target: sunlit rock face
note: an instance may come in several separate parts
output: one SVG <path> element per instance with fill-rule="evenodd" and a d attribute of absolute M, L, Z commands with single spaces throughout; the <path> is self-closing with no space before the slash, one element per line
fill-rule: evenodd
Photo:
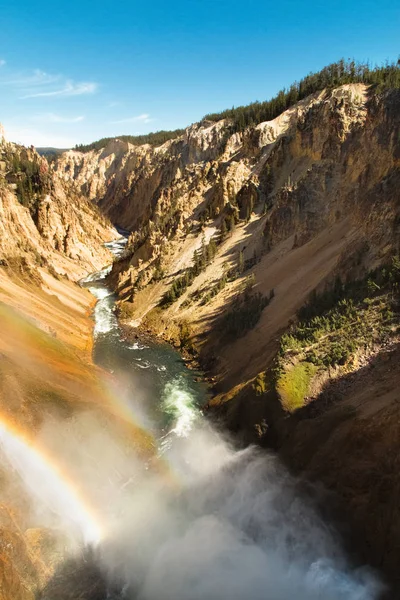
<path fill-rule="evenodd" d="M 315 190 L 322 201 L 322 193 L 334 196 L 340 190 L 346 193 L 356 184 L 362 172 L 366 181 L 358 181 L 361 185 L 370 187 L 394 166 L 396 137 L 390 133 L 388 119 L 396 119 L 393 109 L 396 99 L 393 95 L 385 98 L 368 97 L 368 89 L 360 83 L 341 87 L 329 93 L 318 93 L 298 103 L 270 122 L 262 123 L 242 133 L 230 133 L 228 121 L 197 123 L 188 128 L 183 136 L 155 148 L 148 145 L 138 146 L 115 140 L 102 150 L 85 153 L 70 151 L 63 154 L 57 162 L 56 172 L 63 181 L 72 183 L 89 198 L 97 202 L 116 224 L 135 230 L 151 221 L 157 225 L 166 211 L 182 211 L 184 217 L 190 217 L 205 199 L 208 206 L 233 200 L 246 182 L 253 181 L 264 200 L 273 190 L 274 204 L 280 205 L 286 201 L 279 197 L 280 190 L 289 194 L 302 185 L 307 185 L 310 177 L 318 177 L 325 189 Z M 382 143 L 382 136 L 376 135 L 382 126 L 388 128 L 389 145 Z M 274 182 L 273 189 L 265 179 L 265 169 L 268 164 L 272 170 Z M 334 175 L 340 171 L 342 181 L 336 181 Z M 323 183 L 330 173 L 330 182 Z M 365 173 L 368 164 L 371 172 Z M 335 173 L 331 169 L 336 164 Z"/>
<path fill-rule="evenodd" d="M 137 146 L 115 140 L 102 150 L 83 153 L 69 150 L 60 157 L 55 168 L 57 177 L 98 204 L 114 223 L 133 231 L 124 260 L 114 267 L 115 280 L 129 299 L 128 288 L 133 288 L 140 273 L 140 288 L 152 280 L 155 264 L 160 263 L 165 276 L 190 265 L 196 245 L 194 240 L 190 251 L 178 261 L 182 248 L 181 240 L 195 238 L 200 242 L 199 220 L 219 231 L 222 219 L 259 217 L 259 226 L 247 249 L 245 230 L 230 245 L 237 251 L 238 242 L 242 242 L 246 259 L 251 259 L 250 251 L 261 254 L 293 236 L 292 247 L 301 247 L 325 229 L 347 220 L 347 233 L 358 227 L 352 242 L 361 248 L 364 241 L 370 244 L 362 259 L 370 266 L 388 256 L 395 242 L 392 228 L 396 226 L 396 192 L 398 180 L 399 131 L 399 94 L 395 91 L 379 96 L 361 84 L 351 84 L 326 92 L 317 93 L 293 106 L 272 121 L 259 124 L 240 133 L 231 133 L 228 121 L 203 122 L 190 126 L 182 137 L 154 148 L 149 145 Z M 159 285 L 159 297 L 163 290 Z"/>
<path fill-rule="evenodd" d="M 53 174 L 47 161 L 31 148 L 27 148 L 2 140 L 0 144 L 0 163 L 4 168 L 0 170 L 0 209 L 2 217 L 0 224 L 0 249 L 2 266 L 27 272 L 48 267 L 61 276 L 65 275 L 76 281 L 89 272 L 100 269 L 110 258 L 110 254 L 102 245 L 118 236 L 115 230 L 93 207 L 87 200 L 66 186 Z"/>

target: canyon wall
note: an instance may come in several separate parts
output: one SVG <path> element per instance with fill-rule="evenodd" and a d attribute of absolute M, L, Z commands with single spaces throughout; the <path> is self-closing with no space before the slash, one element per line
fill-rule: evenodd
<path fill-rule="evenodd" d="M 190 321 L 194 338 L 200 348 L 205 344 L 220 356 L 221 385 L 225 389 L 258 372 L 274 354 L 274 340 L 314 289 L 336 276 L 355 277 L 387 260 L 398 249 L 399 97 L 397 90 L 378 96 L 361 83 L 315 94 L 297 104 L 272 121 L 232 135 L 228 122 L 203 122 L 189 127 L 183 137 L 156 148 L 145 146 L 135 147 L 117 140 L 102 150 L 83 154 L 70 150 L 59 159 L 56 172 L 62 181 L 72 185 L 96 202 L 115 223 L 133 232 L 124 257 L 114 265 L 114 280 L 122 301 L 127 299 L 134 323 L 139 323 L 152 307 L 157 305 L 176 277 L 193 265 L 194 253 L 214 237 L 217 247 L 213 257 L 179 297 L 161 313 L 168 322 Z M 254 274 L 254 288 L 265 295 L 273 289 L 277 300 L 265 309 L 257 326 L 242 339 L 224 348 L 211 339 L 216 318 L 237 294 L 245 279 Z M 239 258 L 246 266 L 240 277 L 230 279 L 222 291 L 214 294 L 214 287 L 223 275 L 239 265 Z M 244 345 L 255 349 L 235 369 L 234 357 Z"/>
<path fill-rule="evenodd" d="M 395 361 L 398 353 L 398 268 L 400 208 L 400 95 L 398 89 L 381 93 L 360 83 L 316 93 L 295 105 L 273 120 L 235 133 L 229 121 L 204 121 L 188 128 L 183 136 L 157 147 L 132 145 L 116 140 L 100 151 L 64 153 L 54 169 L 61 182 L 94 201 L 114 223 L 132 231 L 125 254 L 114 264 L 110 279 L 120 297 L 120 317 L 131 325 L 145 327 L 197 357 L 207 371 L 215 393 L 209 408 L 212 419 L 221 417 L 240 438 L 276 447 L 291 467 L 333 488 L 360 535 L 360 543 L 368 558 L 396 579 L 400 522 L 397 471 L 398 374 Z M 298 312 L 314 297 L 312 309 L 322 324 L 317 331 L 316 321 L 307 321 L 315 340 L 302 344 Z M 335 302 L 323 313 L 323 298 L 338 291 Z M 339 347 L 347 338 L 352 341 L 350 350 Z M 355 333 L 365 325 L 362 337 Z"/>
<path fill-rule="evenodd" d="M 58 565 L 64 560 L 69 546 L 68 536 L 46 517 L 44 521 L 34 497 L 23 482 L 18 465 L 9 464 L 4 453 L 12 442 L 20 448 L 25 446 L 26 458 L 38 451 L 46 458 L 46 446 L 42 429 L 52 423 L 62 423 L 66 432 L 72 420 L 89 411 L 107 420 L 112 428 L 118 426 L 118 417 L 112 414 L 108 384 L 102 372 L 93 365 L 91 356 L 93 327 L 91 316 L 94 300 L 91 294 L 76 283 L 79 279 L 111 262 L 111 255 L 102 244 L 119 236 L 112 226 L 86 198 L 71 192 L 52 176 L 47 163 L 33 150 L 3 141 L 0 145 L 0 329 L 0 441 L 2 448 L 0 507 L 0 596 L 2 600 L 33 600 L 57 570 Z M 44 477 L 34 482 L 37 490 L 45 490 L 48 483 Z M 59 471 L 69 466 L 58 463 Z M 119 435 L 124 430 L 119 425 Z"/>

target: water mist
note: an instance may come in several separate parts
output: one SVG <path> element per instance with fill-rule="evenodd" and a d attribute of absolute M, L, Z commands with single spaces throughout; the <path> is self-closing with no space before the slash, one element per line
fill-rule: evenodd
<path fill-rule="evenodd" d="M 381 581 L 367 568 L 354 568 L 346 558 L 334 532 L 299 494 L 297 483 L 271 454 L 252 448 L 238 451 L 205 421 L 199 409 L 201 390 L 174 350 L 160 345 L 127 342 L 121 337 L 115 316 L 113 298 L 101 282 L 104 273 L 88 278 L 87 283 L 99 300 L 95 312 L 95 356 L 98 363 L 112 372 L 116 385 L 114 397 L 124 419 L 147 430 L 154 442 L 157 461 L 141 461 L 110 427 L 91 413 L 76 415 L 67 423 L 47 422 L 41 433 L 41 440 L 52 456 L 66 464 L 74 482 L 101 522 L 101 535 L 89 511 L 80 513 L 64 484 L 46 465 L 32 463 L 32 457 L 3 430 L 0 439 L 6 456 L 16 468 L 34 498 L 57 513 L 62 527 L 79 526 L 86 544 L 92 549 L 90 561 L 83 557 L 79 573 L 79 586 L 85 584 L 85 572 L 95 564 L 95 580 L 102 577 L 109 592 L 72 592 L 66 598 L 122 600 L 293 600 L 377 600 L 382 589 Z M 44 485 L 40 495 L 34 485 L 39 476 Z M 55 600 L 53 592 L 43 591 L 43 600 Z M 67 571 L 65 586 L 71 578 Z"/>

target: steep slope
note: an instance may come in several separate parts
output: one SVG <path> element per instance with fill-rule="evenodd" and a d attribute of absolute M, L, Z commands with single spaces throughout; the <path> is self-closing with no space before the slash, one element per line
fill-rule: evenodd
<path fill-rule="evenodd" d="M 85 198 L 67 190 L 52 174 L 46 161 L 33 150 L 5 142 L 0 145 L 0 208 L 2 216 L 0 227 L 0 250 L 4 266 L 11 263 L 28 261 L 32 265 L 49 266 L 61 276 L 65 275 L 74 280 L 81 278 L 83 274 L 100 268 L 110 258 L 110 254 L 103 247 L 104 242 L 115 238 L 116 232 Z"/>
<path fill-rule="evenodd" d="M 59 282 L 58 296 L 74 298 L 75 307 L 62 304 L 57 296 L 38 292 L 34 285 L 27 289 L 26 281 L 12 280 L 12 296 L 8 297 L 3 294 L 4 279 L 0 279 L 0 325 L 2 333 L 0 341 L 0 444 L 2 460 L 0 470 L 1 489 L 0 498 L 0 582 L 1 598 L 5 600 L 30 600 L 37 597 L 65 560 L 76 555 L 76 544 L 80 531 L 75 532 L 73 525 L 79 513 L 71 498 L 77 498 L 85 520 L 79 524 L 90 532 L 101 525 L 92 506 L 98 506 L 102 488 L 95 476 L 96 460 L 88 468 L 88 460 L 84 465 L 78 459 L 89 454 L 98 443 L 98 450 L 105 444 L 110 462 L 116 447 L 132 460 L 136 457 L 147 460 L 152 452 L 152 440 L 138 427 L 132 424 L 118 408 L 114 396 L 115 381 L 91 363 L 91 322 L 87 313 L 92 300 L 89 293 L 75 288 L 69 282 Z M 2 302 L 13 303 L 16 292 L 27 296 L 17 312 Z"/>
<path fill-rule="evenodd" d="M 212 238 L 215 245 L 198 275 L 181 284 L 180 297 L 163 310 L 166 322 L 189 320 L 196 336 L 206 333 L 209 345 L 216 317 L 237 294 L 245 279 L 254 274 L 254 289 L 267 296 L 272 288 L 277 300 L 264 310 L 259 325 L 238 342 L 230 340 L 229 347 L 216 346 L 214 354 L 222 355 L 219 371 L 229 374 L 228 386 L 257 373 L 277 348 L 272 342 L 305 301 L 310 291 L 334 275 L 344 273 L 351 277 L 386 260 L 397 246 L 397 209 L 399 97 L 397 92 L 369 97 L 366 86 L 358 84 L 344 86 L 330 93 L 318 93 L 296 105 L 271 122 L 263 123 L 242 133 L 229 134 L 229 124 L 224 121 L 194 125 L 187 130 L 183 139 L 169 142 L 158 148 L 124 146 L 117 141 L 102 152 L 83 154 L 70 151 L 62 157 L 57 170 L 66 179 L 74 163 L 78 187 L 90 175 L 91 194 L 119 224 L 134 230 L 126 255 L 113 269 L 121 298 L 135 301 L 131 311 L 135 322 L 140 322 L 149 309 L 157 305 L 176 277 L 192 266 L 195 251 L 203 252 Z M 244 364 L 234 360 L 244 345 L 253 348 Z M 215 287 L 225 274 L 228 285 L 220 291 Z M 287 293 L 295 285 L 296 295 Z M 350 265 L 349 248 L 354 259 Z"/>
<path fill-rule="evenodd" d="M 399 538 L 398 486 L 388 484 L 397 477 L 398 378 L 394 366 L 398 341 L 398 275 L 393 260 L 399 252 L 400 190 L 400 92 L 394 89 L 381 93 L 362 84 L 350 84 L 311 95 L 272 120 L 233 133 L 230 120 L 206 121 L 189 127 L 182 137 L 155 148 L 114 142 L 99 152 L 68 152 L 58 160 L 57 175 L 65 182 L 88 194 L 115 222 L 133 231 L 125 255 L 115 263 L 111 277 L 121 299 L 121 317 L 132 325 L 142 325 L 199 356 L 215 385 L 212 416 L 220 415 L 243 439 L 276 446 L 292 467 L 301 470 L 335 490 L 359 531 L 367 557 L 396 577 Z M 313 293 L 319 321 L 300 322 L 296 333 L 297 314 Z M 311 329 L 316 341 L 292 347 L 283 335 L 290 327 L 291 344 Z M 324 291 L 335 300 L 328 307 L 323 304 Z M 345 284 L 365 280 L 355 291 Z M 348 339 L 350 350 L 337 344 L 337 340 Z M 281 370 L 277 375 L 277 356 L 284 356 Z"/>
<path fill-rule="evenodd" d="M 132 446 L 133 430 L 123 420 L 112 405 L 111 383 L 91 362 L 93 323 L 90 316 L 94 303 L 94 296 L 74 283 L 87 274 L 111 262 L 111 256 L 103 243 L 119 236 L 112 227 L 85 198 L 69 192 L 50 174 L 47 162 L 33 150 L 2 141 L 0 145 L 0 330 L 0 442 L 2 458 L 0 472 L 0 597 L 4 600 L 34 600 L 71 549 L 68 528 L 63 529 L 51 515 L 53 507 L 37 501 L 37 496 L 51 485 L 46 476 L 55 477 L 72 472 L 68 453 L 59 457 L 56 469 L 48 457 L 52 451 L 51 441 L 62 438 L 61 433 L 73 435 L 81 419 L 88 414 L 112 435 Z M 41 476 L 29 490 L 22 469 L 37 468 L 37 461 L 41 461 Z M 135 431 L 135 439 L 140 443 L 141 433 Z M 44 435 L 46 427 L 50 433 L 47 440 Z M 75 508 L 69 504 L 69 510 L 72 515 Z"/>

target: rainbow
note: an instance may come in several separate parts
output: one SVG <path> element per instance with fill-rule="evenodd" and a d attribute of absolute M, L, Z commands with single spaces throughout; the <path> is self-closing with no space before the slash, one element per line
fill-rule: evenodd
<path fill-rule="evenodd" d="M 144 413 L 140 414 L 115 387 L 113 378 L 103 379 L 108 400 L 110 404 L 109 409 L 112 414 L 128 426 L 129 431 L 133 434 L 138 446 L 137 449 L 143 460 L 151 467 L 152 471 L 157 473 L 172 490 L 179 491 L 182 486 L 181 475 L 164 450 L 169 447 L 165 440 L 174 433 L 179 437 L 186 437 L 191 429 L 194 411 L 186 406 L 187 396 L 185 391 L 170 386 L 169 395 L 173 396 L 168 401 L 177 406 L 180 416 L 174 428 L 158 440 L 154 436 Z"/>
<path fill-rule="evenodd" d="M 31 497 L 43 506 L 47 506 L 52 515 L 56 515 L 57 527 L 67 534 L 78 534 L 78 544 L 96 546 L 104 539 L 109 530 L 104 519 L 88 500 L 83 491 L 70 476 L 67 469 L 42 445 L 35 435 L 30 433 L 15 422 L 15 418 L 0 412 L 0 448 L 12 467 L 22 480 Z M 102 408 L 108 408 L 108 415 L 117 419 L 116 423 L 119 429 L 125 423 L 126 443 L 132 444 L 154 474 L 160 475 L 169 488 L 178 491 L 181 487 L 180 476 L 161 452 L 153 435 L 149 430 L 144 416 L 137 414 L 135 410 L 115 388 L 112 378 L 104 378 L 103 383 L 103 391 L 106 401 Z"/>
<path fill-rule="evenodd" d="M 2 415 L 0 415 L 0 446 L 15 470 L 29 489 L 31 495 L 49 507 L 60 519 L 61 523 L 74 527 L 79 531 L 86 545 L 97 545 L 104 536 L 104 531 L 95 512 L 83 498 L 76 486 L 69 480 L 68 475 L 61 470 L 48 455 L 43 448 L 40 448 L 36 440 L 31 439 Z"/>
<path fill-rule="evenodd" d="M 179 490 L 180 484 L 175 473 L 172 465 L 166 460 L 164 455 L 160 453 L 160 446 L 151 429 L 151 425 L 144 412 L 141 412 L 128 402 L 122 391 L 118 390 L 116 382 L 111 374 L 107 374 L 107 377 L 103 377 L 104 390 L 107 404 L 103 405 L 109 415 L 117 419 L 120 425 L 125 424 L 127 433 L 131 436 L 131 441 L 142 459 L 153 467 L 151 468 L 160 475 L 164 476 L 166 482 Z"/>

